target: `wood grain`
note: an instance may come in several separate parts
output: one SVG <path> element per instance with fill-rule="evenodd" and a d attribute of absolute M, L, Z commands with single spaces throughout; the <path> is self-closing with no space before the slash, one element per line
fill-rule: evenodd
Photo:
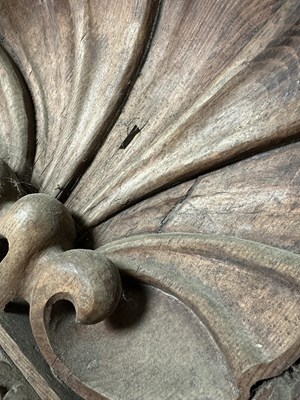
<path fill-rule="evenodd" d="M 30 89 L 34 101 L 38 143 L 34 166 L 33 181 L 42 191 L 58 196 L 70 182 L 77 179 L 83 164 L 97 151 L 111 126 L 117 117 L 138 72 L 152 32 L 152 26 L 155 22 L 159 2 L 150 0 L 113 2 L 109 0 L 87 1 L 13 1 L 0 0 L 0 32 L 2 43 L 14 58 L 16 63 L 22 72 Z"/>
<path fill-rule="evenodd" d="M 76 324 L 74 311 L 63 303 L 54 307 L 49 330 L 49 339 L 57 357 L 54 365 L 56 369 L 61 362 L 70 369 L 67 378 L 70 385 L 75 375 L 86 387 L 75 383 L 76 390 L 85 398 L 102 399 L 129 399 L 133 400 L 148 399 L 152 400 L 173 398 L 178 399 L 217 399 L 230 400 L 236 397 L 235 389 L 231 384 L 232 375 L 220 350 L 211 337 L 207 328 L 182 302 L 149 285 L 144 285 L 129 279 L 123 279 L 123 296 L 118 307 L 113 315 L 99 324 L 87 326 Z M 81 354 L 80 361 L 77 354 Z"/>
<path fill-rule="evenodd" d="M 300 181 L 300 143 L 294 143 L 289 145 L 251 157 L 245 160 L 233 164 L 162 192 L 120 213 L 93 230 L 93 242 L 96 247 L 123 237 L 149 232 L 156 233 L 180 232 L 193 233 L 224 234 L 256 241 L 299 253 L 300 249 L 299 235 L 300 223 L 299 185 Z"/>
<path fill-rule="evenodd" d="M 16 201 L 20 198 L 26 194 L 19 180 L 15 174 L 9 166 L 0 158 L 0 216 L 4 215 L 11 206 Z"/>
<path fill-rule="evenodd" d="M 74 1 L 0 0 L 0 257 L 0 307 L 17 298 L 25 299 L 30 305 L 30 321 L 35 339 L 49 365 L 76 393 L 88 399 L 132 399 L 247 400 L 256 382 L 280 374 L 299 358 L 300 294 L 299 190 L 300 96 L 299 60 L 300 52 L 300 5 L 298 0 L 125 0 L 121 2 L 105 0 Z M 25 357 L 8 331 L 12 327 L 2 318 L 0 326 L 0 344 L 16 356 L 14 360 L 23 371 L 30 367 L 29 357 Z M 267 381 L 254 396 L 272 396 L 282 386 Z M 42 397 L 47 398 L 47 386 L 36 367 L 31 371 Z M 27 190 L 41 192 L 25 195 L 22 183 Z"/>
<path fill-rule="evenodd" d="M 293 140 L 299 131 L 299 27 L 296 21 L 299 17 L 299 1 L 278 2 L 274 1 L 225 2 L 222 6 L 214 1 L 203 2 L 182 0 L 177 2 L 165 1 L 154 39 L 145 64 L 120 118 L 91 166 L 75 188 L 66 204 L 74 213 L 81 215 L 87 227 L 96 225 L 119 211 L 165 187 L 197 176 L 245 155 L 279 142 Z M 125 150 L 119 147 L 135 124 L 142 130 Z M 101 170 L 101 188 L 97 185 L 99 174 Z M 91 196 L 83 196 L 87 189 Z"/>
<path fill-rule="evenodd" d="M 71 299 L 76 305 L 77 315 L 79 322 L 92 323 L 103 319 L 113 311 L 117 304 L 121 293 L 120 282 L 118 271 L 110 262 L 91 250 L 79 250 L 73 249 L 75 237 L 74 223 L 66 208 L 57 200 L 45 194 L 33 194 L 22 197 L 14 203 L 2 217 L 0 221 L 0 229 L 1 235 L 8 240 L 8 251 L 1 263 L 0 302 L 0 308 L 4 308 L 8 302 L 21 298 L 30 303 L 33 328 L 44 323 L 44 310 L 52 302 L 61 297 Z"/>
<path fill-rule="evenodd" d="M 37 394 L 28 383 L 24 377 L 5 353 L 0 346 L 0 398 L 4 400 L 26 400 L 30 399 L 35 400 L 40 400 L 40 398 Z"/>
<path fill-rule="evenodd" d="M 1 343 L 14 364 L 17 365 L 27 382 L 35 389 L 35 393 L 38 393 L 40 397 L 35 396 L 44 400 L 55 400 L 59 399 L 64 400 L 80 400 L 78 396 L 64 385 L 61 381 L 57 380 L 50 367 L 45 361 L 38 349 L 31 331 L 29 319 L 27 313 L 23 311 L 19 304 L 10 304 L 9 310 L 0 313 L 1 328 L 0 326 Z M 25 400 L 32 400 L 36 398 L 31 394 Z"/>
<path fill-rule="evenodd" d="M 34 151 L 34 117 L 32 105 L 28 91 L 24 81 L 20 73 L 15 67 L 13 62 L 8 55 L 0 45 L 0 96 L 1 100 L 0 105 L 0 158 L 8 163 L 12 170 L 24 179 L 29 180 L 32 166 Z"/>
<path fill-rule="evenodd" d="M 180 299 L 191 308 L 205 325 L 226 359 L 234 378 L 229 384 L 235 386 L 239 396 L 231 398 L 248 399 L 251 385 L 260 380 L 280 373 L 279 366 L 286 368 L 299 357 L 300 283 L 299 255 L 256 243 L 224 236 L 181 234 L 159 234 L 133 237 L 106 245 L 98 250 L 111 260 L 121 271 L 137 279 L 160 288 Z"/>

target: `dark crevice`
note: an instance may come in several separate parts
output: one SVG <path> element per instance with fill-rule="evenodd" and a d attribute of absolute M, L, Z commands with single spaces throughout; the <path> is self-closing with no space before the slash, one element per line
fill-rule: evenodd
<path fill-rule="evenodd" d="M 29 315 L 29 313 L 30 307 L 28 302 L 24 300 L 20 300 L 16 299 L 16 300 L 10 302 L 5 306 L 4 311 L 8 313 L 15 314 L 25 315 Z"/>
<path fill-rule="evenodd" d="M 132 141 L 142 130 L 146 125 L 145 123 L 140 129 L 137 125 L 134 125 L 134 126 L 128 134 L 120 146 L 119 149 L 126 149 Z"/>
<path fill-rule="evenodd" d="M 9 390 L 8 388 L 4 386 L 0 386 L 0 398 L 1 398 L 7 394 Z"/>
<path fill-rule="evenodd" d="M 77 166 L 74 170 L 70 179 L 64 187 L 60 189 L 60 193 L 55 197 L 64 204 L 82 177 L 94 160 L 99 150 L 103 145 L 118 119 L 125 106 L 129 96 L 135 84 L 146 61 L 160 17 L 163 0 L 149 0 L 147 5 L 148 9 L 145 24 L 145 28 L 143 44 L 140 49 L 140 53 L 136 61 L 133 71 L 132 70 L 132 66 L 129 64 L 127 72 L 123 75 L 127 77 L 124 81 L 124 87 L 118 100 L 110 113 L 104 122 L 101 129 L 96 137 L 90 145 L 87 151 L 87 156 Z M 137 40 L 137 44 L 139 47 L 139 40 Z"/>
<path fill-rule="evenodd" d="M 0 235 L 0 262 L 2 262 L 4 258 L 5 258 L 7 254 L 9 249 L 9 245 L 8 241 L 4 236 Z"/>
<path fill-rule="evenodd" d="M 103 223 L 109 220 L 121 212 L 136 205 L 138 203 L 146 200 L 156 195 L 161 192 L 191 180 L 196 179 L 209 173 L 216 172 L 221 169 L 260 154 L 286 146 L 300 141 L 300 134 L 299 127 L 297 126 L 294 133 L 290 134 L 288 138 L 271 139 L 267 142 L 255 146 L 250 149 L 245 150 L 233 156 L 223 160 L 215 164 L 212 167 L 204 168 L 200 171 L 182 176 L 179 180 L 160 187 L 150 192 L 143 196 L 141 196 L 111 214 L 106 218 L 89 227 L 85 227 L 83 223 L 80 227 L 79 225 L 78 245 L 83 242 L 85 242 L 86 235 L 90 235 L 91 231 Z"/>

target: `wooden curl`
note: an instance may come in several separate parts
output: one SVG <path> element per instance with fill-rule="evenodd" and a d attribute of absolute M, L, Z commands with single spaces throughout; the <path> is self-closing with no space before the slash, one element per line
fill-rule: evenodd
<path fill-rule="evenodd" d="M 76 234 L 74 222 L 71 215 L 62 203 L 48 195 L 38 194 L 25 195 L 11 205 L 2 197 L 1 210 L 5 210 L 0 221 L 0 233 L 8 242 L 8 251 L 1 263 L 0 306 L 3 310 L 8 302 L 18 299 L 25 299 L 30 304 L 30 316 L 33 332 L 43 352 L 43 344 L 48 343 L 47 336 L 47 326 L 52 307 L 57 300 L 65 299 L 72 301 L 77 313 L 77 321 L 87 324 L 99 322 L 112 313 L 118 303 L 121 293 L 121 282 L 117 268 L 104 256 L 92 250 L 73 249 Z M 1 171 L 7 172 L 9 167 L 5 166 Z"/>

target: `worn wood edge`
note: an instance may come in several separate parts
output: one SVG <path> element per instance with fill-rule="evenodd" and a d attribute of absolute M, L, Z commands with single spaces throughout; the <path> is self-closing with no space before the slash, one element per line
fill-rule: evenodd
<path fill-rule="evenodd" d="M 252 389 L 250 400 L 300 400 L 300 360 L 299 360 L 280 375 L 276 377 L 266 380 L 257 383 Z"/>
<path fill-rule="evenodd" d="M 0 345 L 0 398 L 6 400 L 41 400 L 40 396 L 37 393 L 22 374 L 20 371 Z"/>
<path fill-rule="evenodd" d="M 29 383 L 43 400 L 72 400 L 70 399 L 78 400 L 81 398 L 76 394 L 54 375 L 52 370 L 49 365 L 44 359 L 38 349 L 31 331 L 28 317 L 24 314 L 14 314 L 7 312 L 0 312 L 0 341 L 1 345 L 7 354 L 22 373 Z"/>
<path fill-rule="evenodd" d="M 60 399 L 54 391 L 47 384 L 44 378 L 39 374 L 37 370 L 29 360 L 22 352 L 18 346 L 18 345 L 12 338 L 5 330 L 2 325 L 0 327 L 0 334 L 1 346 L 9 356 L 14 363 L 22 373 L 26 379 L 35 390 L 42 399 L 49 400 L 58 400 Z"/>

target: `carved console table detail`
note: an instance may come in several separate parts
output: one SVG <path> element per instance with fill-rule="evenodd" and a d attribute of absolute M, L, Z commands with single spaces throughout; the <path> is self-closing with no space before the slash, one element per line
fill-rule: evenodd
<path fill-rule="evenodd" d="M 178 399 L 195 400 L 272 400 L 295 400 L 300 398 L 299 360 L 300 356 L 300 108 L 299 37 L 300 5 L 298 0 L 232 0 L 221 2 L 214 0 L 96 0 L 76 1 L 0 0 L 0 288 L 2 365 L 8 365 L 18 345 L 21 329 L 13 324 L 19 319 L 32 339 L 31 332 L 46 364 L 47 375 L 24 376 L 24 365 L 15 357 L 11 368 L 23 374 L 20 379 L 26 387 L 26 378 L 42 399 L 70 398 L 140 400 Z M 29 316 L 16 313 L 10 320 L 9 309 L 16 301 L 29 305 Z M 12 386 L 22 396 L 21 386 L 2 381 L 0 387 Z M 25 348 L 24 359 L 37 371 Z"/>

